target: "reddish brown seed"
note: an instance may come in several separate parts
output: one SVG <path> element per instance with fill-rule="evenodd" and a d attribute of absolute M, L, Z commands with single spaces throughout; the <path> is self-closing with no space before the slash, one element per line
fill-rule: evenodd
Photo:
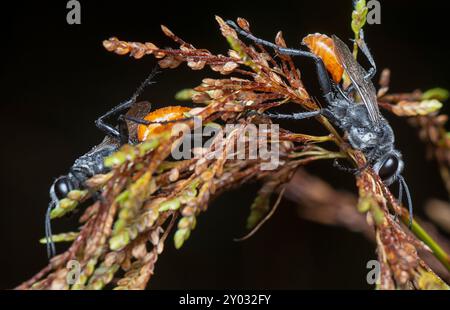
<path fill-rule="evenodd" d="M 334 45 L 333 40 L 329 37 L 323 34 L 315 33 L 316 34 L 311 34 L 305 37 L 302 41 L 311 51 L 313 53 L 318 56 L 322 59 L 324 63 L 326 68 L 331 75 L 333 80 L 338 84 L 341 80 L 343 75 L 344 69 L 340 63 L 337 56 L 334 51 Z"/>

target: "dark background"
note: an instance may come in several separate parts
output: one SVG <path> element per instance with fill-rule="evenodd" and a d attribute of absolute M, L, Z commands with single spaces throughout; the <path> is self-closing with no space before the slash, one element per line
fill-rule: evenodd
<path fill-rule="evenodd" d="M 163 23 L 181 37 L 197 46 L 224 53 L 228 47 L 214 19 L 215 14 L 228 18 L 245 17 L 250 21 L 254 33 L 270 40 L 281 28 L 289 45 L 298 47 L 303 36 L 316 32 L 339 35 L 343 40 L 353 36 L 350 27 L 351 1 L 272 1 L 267 3 L 252 1 L 224 1 L 203 2 L 189 1 L 129 1 L 118 3 L 107 1 L 81 1 L 82 25 L 66 24 L 66 1 L 39 1 L 21 2 L 13 7 L 2 4 L 2 40 L 0 124 L 2 133 L 0 215 L 0 288 L 13 288 L 46 264 L 46 249 L 36 241 L 44 235 L 44 215 L 48 200 L 48 188 L 55 177 L 66 172 L 75 159 L 101 140 L 103 134 L 94 127 L 94 119 L 116 104 L 129 97 L 155 64 L 152 56 L 137 60 L 105 52 L 101 41 L 113 35 L 128 41 L 151 41 L 162 47 L 172 43 L 161 34 L 159 25 Z M 170 241 L 158 262 L 155 275 L 151 282 L 151 288 L 367 288 L 365 262 L 375 258 L 374 246 L 361 236 L 339 228 L 323 226 L 301 220 L 296 214 L 295 205 L 285 200 L 271 220 L 250 240 L 236 244 L 232 239 L 243 234 L 248 210 L 259 184 L 251 184 L 217 199 L 206 213 L 199 216 L 198 226 L 181 250 L 176 251 Z M 366 39 L 380 68 L 389 67 L 392 71 L 391 90 L 395 92 L 429 88 L 438 86 L 450 88 L 447 76 L 449 71 L 447 9 L 434 1 L 382 1 L 381 25 L 366 25 Z M 424 161 L 425 150 L 416 138 L 416 133 L 402 120 L 393 119 L 392 123 L 398 140 L 397 145 L 404 155 L 406 163 L 405 177 L 409 182 L 417 214 L 422 214 L 421 209 L 427 197 L 447 198 L 438 176 L 435 163 Z M 177 90 L 197 85 L 203 76 L 211 76 L 210 71 L 192 73 L 184 65 L 176 70 L 167 70 L 158 77 L 158 84 L 148 89 L 142 97 L 160 106 L 176 104 L 173 95 Z M 353 177 L 333 169 L 329 161 L 312 165 L 309 170 L 327 178 L 336 188 L 354 191 Z M 74 229 L 74 218 L 57 221 L 54 225 L 56 231 Z M 304 76 L 306 80 L 316 81 L 309 64 L 305 64 Z"/>

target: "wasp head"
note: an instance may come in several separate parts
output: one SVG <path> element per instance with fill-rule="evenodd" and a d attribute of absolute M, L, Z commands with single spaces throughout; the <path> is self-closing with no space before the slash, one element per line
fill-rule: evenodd
<path fill-rule="evenodd" d="M 403 171 L 404 163 L 402 159 L 401 153 L 395 150 L 391 150 L 393 151 L 387 153 L 378 160 L 377 160 L 373 166 L 373 168 L 383 181 L 388 186 L 395 182 L 399 177 Z"/>
<path fill-rule="evenodd" d="M 58 177 L 53 183 L 51 187 L 49 192 L 51 200 L 48 206 L 45 218 L 45 229 L 47 249 L 47 253 L 49 258 L 56 254 L 55 246 L 52 239 L 51 222 L 51 213 L 52 209 L 58 206 L 60 200 L 66 197 L 69 192 L 75 188 L 77 184 L 76 185 L 74 181 L 69 175 Z"/>

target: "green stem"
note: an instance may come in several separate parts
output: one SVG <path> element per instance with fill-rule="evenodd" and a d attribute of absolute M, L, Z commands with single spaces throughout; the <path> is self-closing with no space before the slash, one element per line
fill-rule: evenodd
<path fill-rule="evenodd" d="M 294 133 L 286 135 L 286 138 L 296 141 L 297 140 L 302 141 L 315 142 L 319 143 L 323 142 L 332 141 L 334 140 L 334 137 L 332 135 L 322 136 L 315 136 L 303 134 L 299 134 Z"/>
<path fill-rule="evenodd" d="M 411 227 L 411 231 L 433 251 L 435 257 L 446 267 L 449 272 L 450 270 L 450 257 L 441 246 L 439 246 L 435 240 L 420 226 L 421 225 L 414 220 L 413 219 Z M 405 214 L 401 217 L 402 221 L 405 225 L 409 225 L 409 215 Z"/>
<path fill-rule="evenodd" d="M 319 118 L 319 122 L 331 133 L 334 139 L 335 144 L 339 147 L 342 142 L 343 144 L 343 140 L 339 134 L 336 130 L 331 124 L 328 120 L 328 119 L 323 116 L 320 116 Z"/>
<path fill-rule="evenodd" d="M 360 39 L 355 36 L 355 41 L 353 45 L 353 56 L 356 60 L 357 58 L 358 50 L 358 46 L 356 42 L 356 40 Z M 359 38 L 359 35 L 358 36 Z"/>
<path fill-rule="evenodd" d="M 292 153 L 291 153 L 289 157 L 292 158 L 310 157 L 314 157 L 316 159 L 329 159 L 342 158 L 346 158 L 344 157 L 346 156 L 341 153 L 326 151 L 304 151 L 306 152 Z"/>

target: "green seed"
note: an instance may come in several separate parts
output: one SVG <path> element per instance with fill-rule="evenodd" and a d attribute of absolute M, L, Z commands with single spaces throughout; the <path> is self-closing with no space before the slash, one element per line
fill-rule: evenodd
<path fill-rule="evenodd" d="M 110 250 L 119 250 L 125 247 L 130 241 L 130 237 L 127 231 L 124 230 L 118 234 L 109 239 Z"/>
<path fill-rule="evenodd" d="M 180 249 L 186 240 L 189 238 L 190 234 L 190 230 L 188 229 L 178 229 L 174 235 L 174 241 L 175 247 L 176 249 Z"/>
<path fill-rule="evenodd" d="M 159 144 L 159 139 L 155 138 L 144 142 L 138 145 L 139 152 L 142 157 L 144 155 L 156 148 Z"/>
<path fill-rule="evenodd" d="M 75 240 L 79 234 L 78 232 L 69 232 L 67 233 L 63 233 L 51 236 L 51 240 L 54 242 L 67 242 Z M 46 238 L 42 238 L 38 241 L 42 244 L 46 244 L 47 243 L 47 239 Z"/>
<path fill-rule="evenodd" d="M 88 193 L 88 191 L 86 190 L 71 190 L 67 195 L 68 198 L 72 200 L 79 201 L 85 197 Z"/>
<path fill-rule="evenodd" d="M 197 93 L 197 92 L 192 89 L 186 88 L 188 89 L 183 89 L 179 91 L 175 94 L 175 99 L 179 101 L 190 101 L 193 95 Z"/>
<path fill-rule="evenodd" d="M 130 192 L 126 190 L 127 191 L 124 191 L 116 197 L 116 202 L 120 204 L 121 204 L 126 200 L 129 198 Z"/>
<path fill-rule="evenodd" d="M 105 166 L 108 167 L 116 167 L 122 164 L 126 161 L 126 155 L 123 153 L 119 151 L 105 158 L 104 163 Z"/>
<path fill-rule="evenodd" d="M 175 198 L 164 202 L 160 204 L 159 211 L 160 212 L 162 212 L 170 210 L 176 210 L 180 208 L 181 204 L 179 199 L 177 198 Z"/>
<path fill-rule="evenodd" d="M 447 100 L 449 97 L 449 92 L 447 89 L 441 88 L 437 87 L 439 88 L 436 88 L 430 89 L 423 93 L 422 98 L 423 100 L 427 100 L 434 99 L 441 101 L 441 102 Z"/>
<path fill-rule="evenodd" d="M 358 211 L 362 213 L 368 212 L 372 205 L 372 199 L 368 197 L 363 197 L 365 198 L 361 198 L 357 206 Z"/>

